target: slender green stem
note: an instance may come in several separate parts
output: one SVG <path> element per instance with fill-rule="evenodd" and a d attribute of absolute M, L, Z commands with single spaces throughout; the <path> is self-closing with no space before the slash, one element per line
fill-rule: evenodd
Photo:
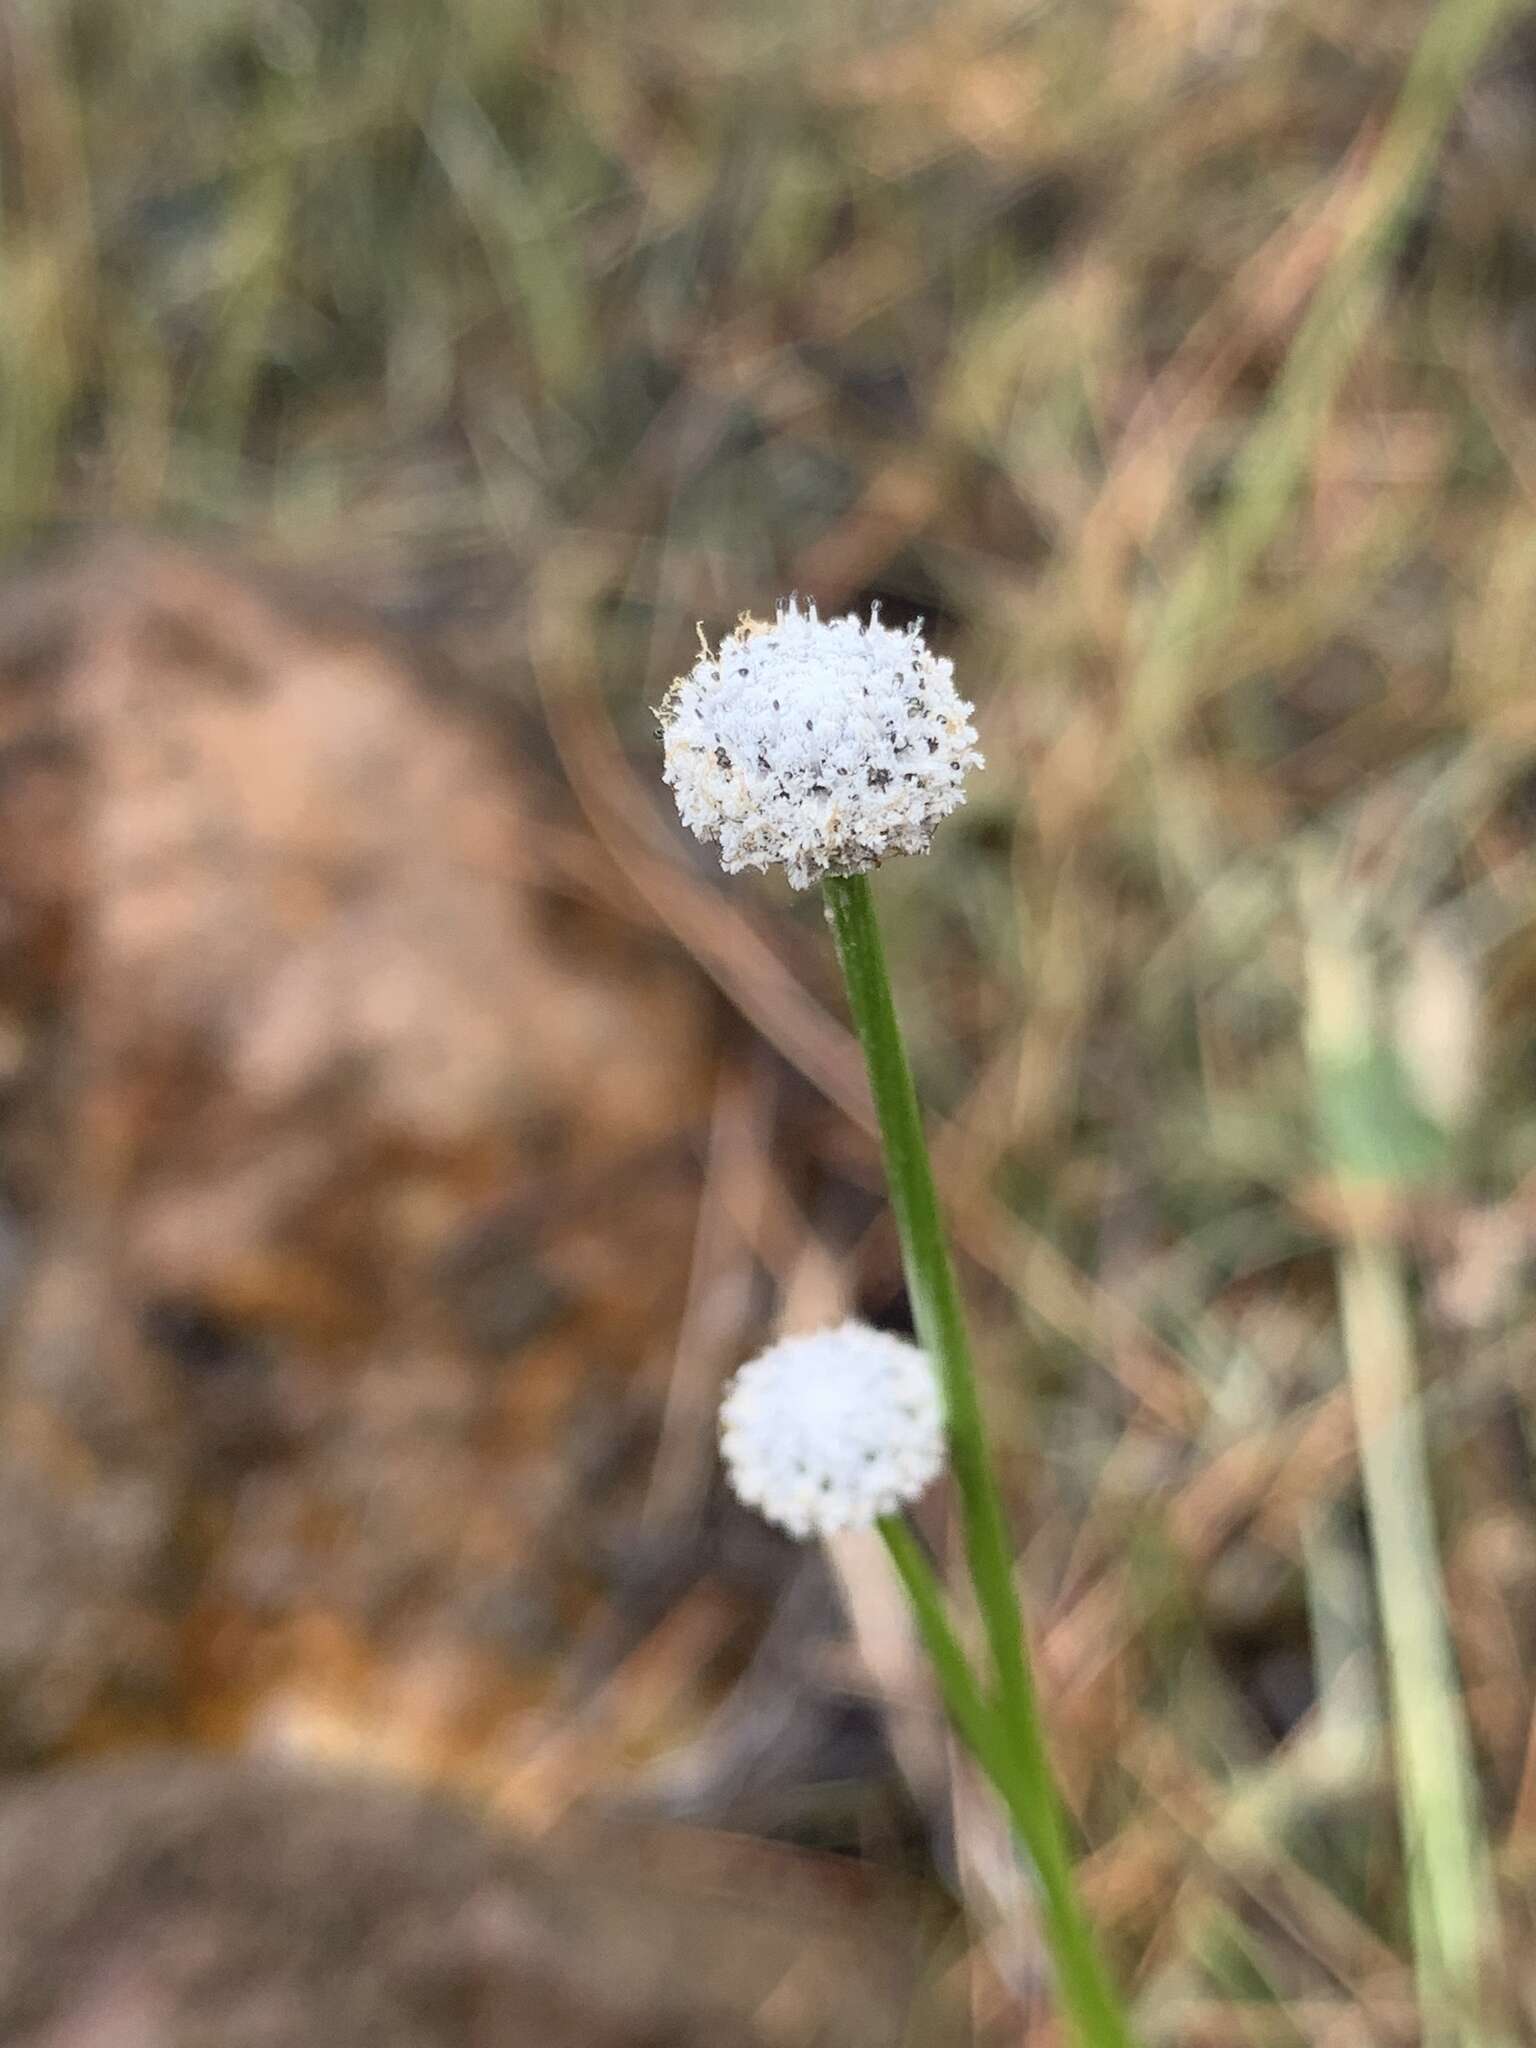
<path fill-rule="evenodd" d="M 1083 2048 L 1126 2048 L 1132 2038 L 1073 1886 L 1065 1813 L 1050 1765 L 1024 1634 L 1005 1513 L 988 1449 L 965 1322 L 942 1223 L 916 1094 L 898 1023 L 869 881 L 861 876 L 826 880 L 827 908 L 870 1078 L 917 1334 L 938 1368 L 945 1396 L 950 1446 L 969 1566 L 996 1676 L 998 1734 L 978 1756 L 1004 1798 L 1035 1861 L 1064 2006 Z M 909 1572 L 914 1552 L 898 1539 L 892 1549 L 926 1638 L 943 1605 L 920 1605 Z"/>
<path fill-rule="evenodd" d="M 922 1547 L 904 1519 L 892 1517 L 881 1520 L 880 1530 L 904 1586 L 951 1721 L 1000 1796 L 1034 1866 L 1045 1929 L 1056 1970 L 1060 1996 L 1075 2039 L 1086 2048 L 1133 2048 L 1133 2038 L 1074 1885 L 1059 1803 L 1043 1759 L 1022 1755 L 996 1711 L 983 1697 L 945 1611 L 942 1593 Z"/>
<path fill-rule="evenodd" d="M 917 1098 L 895 1010 L 869 880 L 864 875 L 826 880 L 824 890 L 857 1032 L 862 1043 L 882 1136 L 889 1185 L 917 1335 L 940 1370 L 969 1563 L 1007 1717 L 1014 1726 L 1035 1728 L 1038 1718 L 1014 1581 L 1014 1561 L 1001 1499 L 987 1446 L 966 1328 L 940 1214 Z"/>
<path fill-rule="evenodd" d="M 1015 1767 L 993 1705 L 984 1695 L 950 1621 L 940 1585 L 917 1536 L 902 1516 L 883 1517 L 878 1525 L 908 1597 L 926 1653 L 933 1668 L 945 1707 L 958 1733 L 994 1782 L 1014 1775 Z M 1036 1830 L 1036 1815 L 1033 1806 L 1013 1817 L 1027 1845 Z"/>

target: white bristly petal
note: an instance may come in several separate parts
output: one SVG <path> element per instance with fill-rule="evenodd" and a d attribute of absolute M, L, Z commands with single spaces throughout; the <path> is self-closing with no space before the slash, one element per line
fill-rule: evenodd
<path fill-rule="evenodd" d="M 927 1355 L 908 1342 L 851 1320 L 836 1328 L 782 1340 L 740 1370 L 727 1388 L 720 1412 L 721 1448 L 736 1496 L 797 1538 L 866 1526 L 917 1499 L 939 1473 L 944 1459 L 944 1421 L 940 1388 Z"/>
<path fill-rule="evenodd" d="M 746 620 L 674 684 L 660 710 L 666 770 L 683 823 L 703 840 L 717 842 L 726 871 L 783 865 L 793 886 L 802 889 L 824 876 L 864 873 L 891 854 L 926 852 L 937 823 L 963 803 L 967 770 L 982 764 L 968 704 L 954 690 L 952 663 L 929 652 L 917 630 L 899 631 L 851 616 L 827 621 L 791 599 L 770 626 Z"/>

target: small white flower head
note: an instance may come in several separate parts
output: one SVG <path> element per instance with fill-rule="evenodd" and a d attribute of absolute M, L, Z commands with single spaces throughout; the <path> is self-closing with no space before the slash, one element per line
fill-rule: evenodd
<path fill-rule="evenodd" d="M 721 1447 L 732 1488 L 740 1499 L 798 1538 L 870 1525 L 920 1496 L 941 1470 L 944 1458 L 944 1413 L 939 1384 L 926 1353 L 894 1336 L 851 1320 L 838 1327 L 781 1340 L 739 1371 L 726 1389 L 720 1412 Z"/>
<path fill-rule="evenodd" d="M 791 598 L 770 626 L 747 619 L 673 685 L 660 709 L 666 781 L 674 791 L 681 819 L 701 839 L 717 842 L 726 871 L 784 865 L 792 885 L 801 889 L 827 875 L 862 874 L 893 853 L 926 853 L 936 824 L 963 803 L 966 772 L 982 764 L 968 704 L 954 690 L 952 662 L 929 653 L 917 629 L 900 631 L 850 616 L 826 621 Z"/>

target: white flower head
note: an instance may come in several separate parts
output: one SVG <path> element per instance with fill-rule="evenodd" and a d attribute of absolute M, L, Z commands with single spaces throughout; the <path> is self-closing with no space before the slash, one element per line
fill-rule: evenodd
<path fill-rule="evenodd" d="M 940 1389 L 929 1358 L 912 1343 L 850 1320 L 838 1327 L 781 1340 L 741 1369 L 727 1387 L 720 1411 L 721 1448 L 732 1487 L 740 1499 L 795 1536 L 826 1535 L 845 1528 L 864 1527 L 918 1498 L 938 1474 L 944 1460 L 944 1415 Z"/>
<path fill-rule="evenodd" d="M 926 853 L 936 824 L 963 803 L 966 771 L 982 764 L 968 704 L 954 690 L 952 663 L 929 652 L 918 629 L 898 630 L 850 616 L 824 621 L 792 598 L 769 625 L 747 619 L 673 685 L 660 709 L 667 783 L 673 788 L 682 822 L 700 838 L 718 843 L 726 871 L 783 865 L 793 886 L 803 889 L 824 876 L 862 874 L 893 853 Z"/>

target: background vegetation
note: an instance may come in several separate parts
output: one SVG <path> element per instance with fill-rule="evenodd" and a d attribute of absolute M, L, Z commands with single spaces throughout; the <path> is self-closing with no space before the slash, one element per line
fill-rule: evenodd
<path fill-rule="evenodd" d="M 564 780 L 543 782 L 551 861 L 683 947 L 805 1087 L 773 1142 L 789 1274 L 814 1241 L 870 1313 L 897 1315 L 893 1247 L 827 1188 L 872 1174 L 853 1057 L 809 912 L 768 881 L 721 887 L 666 821 L 648 714 L 695 639 L 788 590 L 926 619 L 975 696 L 990 768 L 931 860 L 880 880 L 1012 1468 L 1057 1728 L 1092 1850 L 1088 1891 L 1169 2039 L 1335 2043 L 1412 2039 L 1407 1902 L 1336 1283 L 1340 1239 L 1382 1250 L 1412 1311 L 1455 1634 L 1507 1925 L 1512 1997 L 1536 2004 L 1520 1945 L 1536 1903 L 1536 1504 L 1529 1324 L 1536 1179 L 1533 634 L 1536 606 L 1536 41 L 1523 6 L 1311 0 L 904 0 L 852 20 L 818 7 L 463 0 L 438 8 L 328 0 L 18 0 L 1 23 L 0 521 L 16 550 L 99 522 L 183 526 L 344 586 L 444 650 Z"/>

